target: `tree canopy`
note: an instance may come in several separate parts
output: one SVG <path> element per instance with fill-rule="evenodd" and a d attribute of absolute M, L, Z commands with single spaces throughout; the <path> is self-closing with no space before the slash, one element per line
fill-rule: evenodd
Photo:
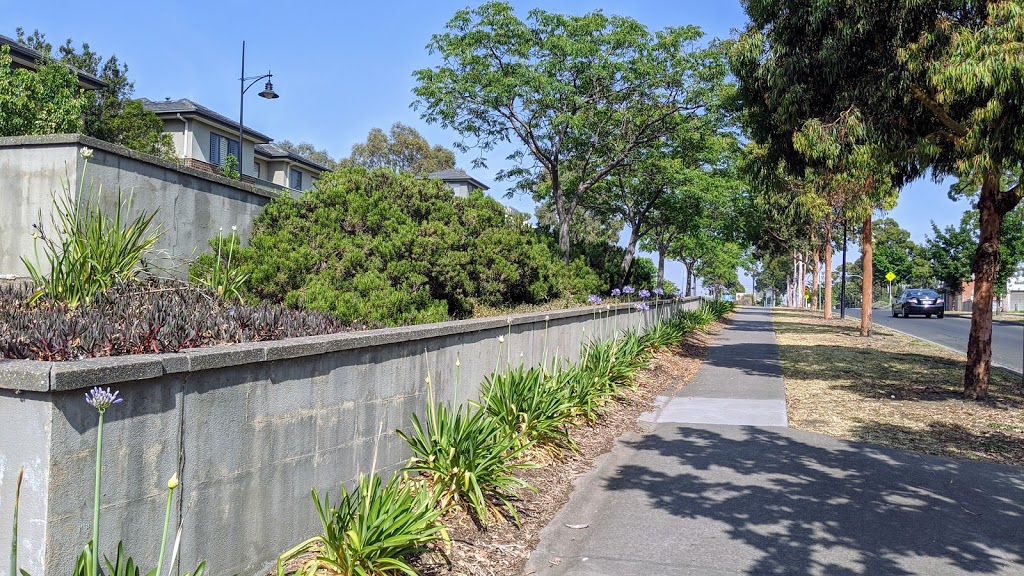
<path fill-rule="evenodd" d="M 44 55 L 77 70 L 99 78 L 108 85 L 103 89 L 85 92 L 81 96 L 85 103 L 80 113 L 85 122 L 77 129 L 87 135 L 144 153 L 156 155 L 169 160 L 177 160 L 171 135 L 163 132 L 163 122 L 151 111 L 145 109 L 140 102 L 133 99 L 134 83 L 128 79 L 128 67 L 120 62 L 115 55 L 105 60 L 86 43 L 82 43 L 80 48 L 75 48 L 70 38 L 56 48 L 56 54 L 53 46 L 38 29 L 29 34 L 19 26 L 16 31 L 18 42 Z"/>
<path fill-rule="evenodd" d="M 9 46 L 0 46 L 0 136 L 30 135 L 79 132 L 82 126 L 82 113 L 88 103 L 79 88 L 77 76 L 66 66 L 56 63 L 44 63 L 34 71 L 22 69 L 13 69 Z"/>
<path fill-rule="evenodd" d="M 508 3 L 490 1 L 476 8 L 459 10 L 447 24 L 447 32 L 434 35 L 427 47 L 443 60 L 437 67 L 416 70 L 415 106 L 427 121 L 455 130 L 466 139 L 458 146 L 463 150 L 480 149 L 480 163 L 486 163 L 485 154 L 503 141 L 521 146 L 508 157 L 515 167 L 499 172 L 498 178 L 513 181 L 519 189 L 533 193 L 536 182 L 547 179 L 559 226 L 559 246 L 568 262 L 571 255 L 570 225 L 574 214 L 588 192 L 617 168 L 634 160 L 636 154 L 671 134 L 683 113 L 699 114 L 715 94 L 726 71 L 720 51 L 696 46 L 703 33 L 695 27 L 668 28 L 653 33 L 634 19 L 594 12 L 577 17 L 532 9 L 523 21 Z"/>
<path fill-rule="evenodd" d="M 347 164 L 371 169 L 384 167 L 401 172 L 408 172 L 422 176 L 434 172 L 455 168 L 456 164 L 454 152 L 440 145 L 431 146 L 417 130 L 399 122 L 395 122 L 388 133 L 378 128 L 372 128 L 368 135 L 366 142 L 353 145 Z"/>
<path fill-rule="evenodd" d="M 991 359 L 991 298 L 999 266 L 999 244 L 1003 218 L 1022 199 L 1019 177 L 1024 156 L 1024 113 L 1018 103 L 1024 94 L 1024 60 L 1019 58 L 1020 40 L 1024 34 L 1024 8 L 1015 0 L 887 0 L 876 2 L 810 3 L 799 0 L 748 0 L 743 3 L 751 21 L 732 54 L 733 71 L 741 81 L 739 93 L 754 137 L 798 174 L 808 162 L 808 149 L 824 157 L 835 157 L 835 137 L 806 140 L 801 151 L 794 136 L 810 125 L 818 135 L 828 135 L 829 126 L 846 135 L 854 127 L 854 136 L 880 167 L 891 163 L 892 181 L 896 188 L 930 169 L 934 175 L 950 174 L 979 188 L 978 207 L 981 233 L 973 264 L 976 292 L 964 385 L 967 398 L 981 398 L 986 395 Z M 870 239 L 870 220 L 865 220 L 865 241 Z M 1005 181 L 1007 173 L 1018 177 Z"/>

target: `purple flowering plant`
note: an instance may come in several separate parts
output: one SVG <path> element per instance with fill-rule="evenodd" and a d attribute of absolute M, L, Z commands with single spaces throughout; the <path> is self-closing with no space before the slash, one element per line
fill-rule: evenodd
<path fill-rule="evenodd" d="M 622 288 L 622 293 L 627 294 L 632 294 L 636 291 L 635 290 L 632 286 L 627 285 Z"/>
<path fill-rule="evenodd" d="M 638 293 L 638 295 L 642 298 L 648 298 L 651 296 L 651 292 L 649 290 L 645 289 L 641 289 Z"/>
<path fill-rule="evenodd" d="M 590 294 L 587 299 L 587 302 L 591 304 L 599 304 L 603 301 L 602 300 L 599 296 L 595 294 Z"/>
<path fill-rule="evenodd" d="M 95 408 L 102 414 L 113 404 L 121 403 L 124 399 L 119 397 L 119 391 L 111 391 L 109 387 L 105 390 L 99 387 L 95 387 L 84 395 L 87 403 Z"/>
<path fill-rule="evenodd" d="M 650 308 L 646 303 L 642 302 L 637 302 L 634 306 L 635 309 L 641 311 L 646 311 L 650 309 Z"/>
<path fill-rule="evenodd" d="M 611 296 L 613 297 L 617 297 L 621 295 L 621 290 L 617 288 L 613 288 L 611 292 Z"/>

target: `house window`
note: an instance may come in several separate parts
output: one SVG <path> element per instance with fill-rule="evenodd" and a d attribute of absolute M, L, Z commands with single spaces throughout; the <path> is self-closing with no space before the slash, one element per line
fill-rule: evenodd
<path fill-rule="evenodd" d="M 289 187 L 296 190 L 302 190 L 302 173 L 291 167 L 289 177 Z"/>
<path fill-rule="evenodd" d="M 221 167 L 229 154 L 234 156 L 238 160 L 240 155 L 239 152 L 238 141 L 232 140 L 218 134 L 210 133 L 210 152 L 209 163 Z"/>
<path fill-rule="evenodd" d="M 261 177 L 261 167 L 259 163 L 258 162 L 254 162 L 253 169 L 254 167 L 254 175 L 257 179 Z"/>

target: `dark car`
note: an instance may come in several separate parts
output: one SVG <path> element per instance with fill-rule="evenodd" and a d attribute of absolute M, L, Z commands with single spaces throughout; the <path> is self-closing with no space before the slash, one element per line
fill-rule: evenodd
<path fill-rule="evenodd" d="M 926 289 L 910 289 L 904 291 L 892 305 L 892 313 L 893 317 L 903 316 L 908 318 L 911 314 L 918 315 L 923 315 L 930 318 L 934 313 L 939 318 L 944 318 L 944 302 L 941 295 L 934 290 Z"/>

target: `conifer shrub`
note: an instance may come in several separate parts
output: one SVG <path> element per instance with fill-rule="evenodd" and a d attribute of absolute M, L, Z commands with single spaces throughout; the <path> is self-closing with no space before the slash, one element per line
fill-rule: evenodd
<path fill-rule="evenodd" d="M 442 182 L 381 169 L 373 171 L 355 167 L 328 174 L 298 200 L 283 196 L 268 204 L 256 221 L 249 245 L 236 253 L 240 274 L 247 279 L 242 289 L 248 297 L 330 312 L 345 322 L 364 322 L 397 325 L 438 321 L 471 316 L 475 305 L 502 306 L 536 303 L 567 295 L 579 301 L 602 288 L 600 278 L 582 261 L 566 265 L 559 253 L 552 251 L 544 237 L 518 218 L 510 217 L 500 203 L 479 193 L 465 199 L 456 197 Z"/>

